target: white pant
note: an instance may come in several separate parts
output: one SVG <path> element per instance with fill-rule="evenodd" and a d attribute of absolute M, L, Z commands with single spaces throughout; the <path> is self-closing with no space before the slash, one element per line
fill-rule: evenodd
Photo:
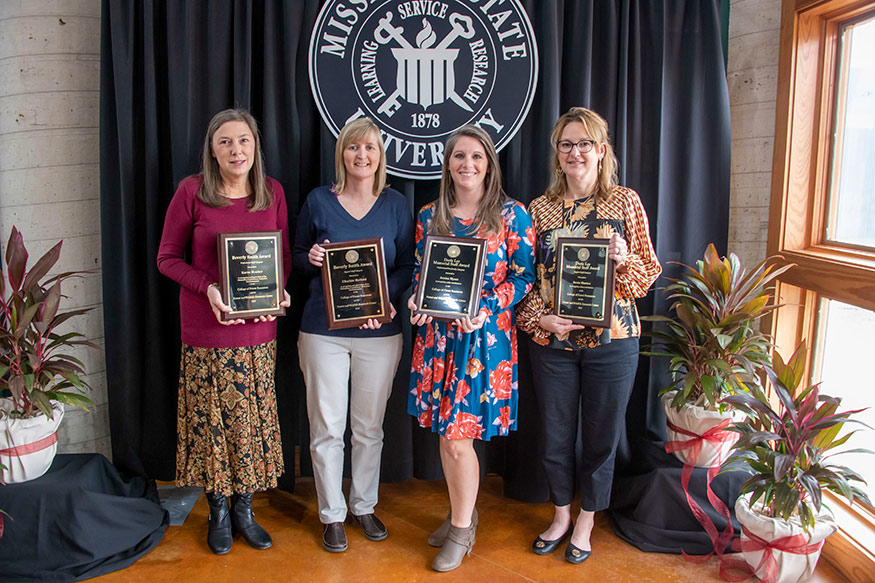
<path fill-rule="evenodd" d="M 386 406 L 402 351 L 402 335 L 372 338 L 351 338 L 302 333 L 298 340 L 299 359 L 306 386 L 307 406 L 310 429 L 310 447 L 321 523 L 345 521 L 347 509 L 342 490 L 344 439 L 348 407 L 352 433 L 350 507 L 353 515 L 371 514 L 377 502 L 383 435 L 382 427 Z"/>

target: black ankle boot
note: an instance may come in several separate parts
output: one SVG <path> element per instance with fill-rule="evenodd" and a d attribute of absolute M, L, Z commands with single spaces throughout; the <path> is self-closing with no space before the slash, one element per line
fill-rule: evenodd
<path fill-rule="evenodd" d="M 231 519 L 234 530 L 240 533 L 246 542 L 255 549 L 268 549 L 272 544 L 272 540 L 268 533 L 255 521 L 252 506 L 253 493 L 237 494 L 232 496 L 232 504 Z"/>
<path fill-rule="evenodd" d="M 232 545 L 232 533 L 228 502 L 226 496 L 213 492 L 206 492 L 206 495 L 210 509 L 207 541 L 210 549 L 213 553 L 221 555 L 229 552 Z"/>

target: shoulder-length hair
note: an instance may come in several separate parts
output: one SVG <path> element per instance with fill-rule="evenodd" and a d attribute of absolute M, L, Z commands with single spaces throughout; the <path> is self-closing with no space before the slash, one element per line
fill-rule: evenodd
<path fill-rule="evenodd" d="M 492 139 L 487 132 L 475 125 L 467 125 L 459 128 L 450 135 L 446 142 L 442 167 L 442 174 L 439 193 L 433 218 L 430 222 L 429 231 L 441 235 L 451 234 L 452 210 L 457 201 L 454 185 L 449 166 L 454 151 L 459 140 L 463 137 L 474 138 L 482 144 L 488 163 L 487 173 L 484 182 L 484 193 L 480 201 L 474 222 L 469 230 L 471 234 L 478 233 L 484 226 L 488 234 L 499 234 L 502 230 L 502 209 L 508 198 L 502 187 L 502 177 L 497 155 Z"/>
<path fill-rule="evenodd" d="M 551 183 L 544 194 L 552 201 L 558 201 L 562 200 L 568 188 L 566 176 L 562 170 L 559 160 L 558 142 L 565 128 L 572 123 L 578 122 L 582 124 L 588 137 L 595 141 L 597 146 L 603 145 L 605 149 L 605 155 L 599 164 L 595 195 L 596 201 L 604 202 L 610 200 L 614 187 L 618 182 L 617 172 L 618 166 L 617 159 L 609 139 L 607 122 L 597 112 L 581 107 L 573 107 L 556 121 L 551 136 L 552 154 L 550 166 L 551 170 Z"/>
<path fill-rule="evenodd" d="M 215 114 L 209 123 L 204 142 L 202 158 L 202 182 L 197 194 L 198 198 L 205 204 L 214 208 L 221 208 L 232 204 L 221 194 L 224 186 L 218 162 L 213 155 L 212 146 L 212 140 L 215 134 L 224 123 L 232 121 L 241 121 L 247 124 L 254 140 L 254 159 L 253 164 L 248 174 L 249 183 L 252 193 L 249 197 L 248 206 L 250 211 L 267 210 L 273 202 L 273 194 L 267 186 L 260 137 L 256 120 L 249 112 L 243 109 L 227 109 Z"/>
<path fill-rule="evenodd" d="M 378 196 L 387 187 L 386 168 L 386 158 L 385 147 L 379 129 L 370 117 L 362 117 L 349 122 L 344 126 L 338 136 L 335 149 L 336 192 L 342 193 L 346 186 L 347 174 L 343 156 L 344 152 L 349 145 L 358 141 L 362 141 L 372 137 L 380 152 L 380 160 L 375 174 L 373 188 L 373 195 Z"/>

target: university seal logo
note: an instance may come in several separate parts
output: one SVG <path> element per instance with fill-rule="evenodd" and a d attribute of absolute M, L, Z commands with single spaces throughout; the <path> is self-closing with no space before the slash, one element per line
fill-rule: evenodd
<path fill-rule="evenodd" d="M 385 141 L 388 172 L 408 178 L 439 178 L 446 136 L 462 125 L 473 123 L 488 131 L 499 150 L 513 137 L 528 113 L 536 88 L 538 68 L 537 46 L 531 25 L 518 0 L 329 0 L 322 8 L 310 39 L 309 68 L 312 92 L 323 119 L 336 136 L 347 121 L 370 115 L 381 129 Z"/>

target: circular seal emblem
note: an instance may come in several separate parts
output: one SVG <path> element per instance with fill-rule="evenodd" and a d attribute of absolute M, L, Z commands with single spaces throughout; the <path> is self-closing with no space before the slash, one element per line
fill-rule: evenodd
<path fill-rule="evenodd" d="M 250 255 L 257 253 L 258 249 L 258 244 L 254 241 L 247 241 L 244 247 L 245 252 Z"/>
<path fill-rule="evenodd" d="M 347 263 L 352 264 L 357 263 L 359 259 L 359 252 L 353 249 L 351 249 L 346 252 L 345 257 Z"/>
<path fill-rule="evenodd" d="M 309 67 L 311 88 L 321 116 L 335 136 L 348 121 L 369 115 L 381 129 L 386 147 L 388 173 L 407 178 L 439 179 L 445 140 L 452 131 L 466 124 L 476 124 L 490 134 L 499 151 L 516 133 L 529 111 L 535 93 L 538 71 L 538 55 L 535 37 L 527 15 L 518 0 L 328 0 L 322 7 L 310 38 Z"/>
<path fill-rule="evenodd" d="M 447 248 L 447 256 L 451 258 L 455 258 L 459 256 L 460 254 L 460 248 L 456 245 L 451 245 L 451 246 Z"/>
<path fill-rule="evenodd" d="M 577 254 L 579 262 L 585 262 L 589 259 L 590 255 L 589 249 L 585 247 L 580 247 Z"/>

